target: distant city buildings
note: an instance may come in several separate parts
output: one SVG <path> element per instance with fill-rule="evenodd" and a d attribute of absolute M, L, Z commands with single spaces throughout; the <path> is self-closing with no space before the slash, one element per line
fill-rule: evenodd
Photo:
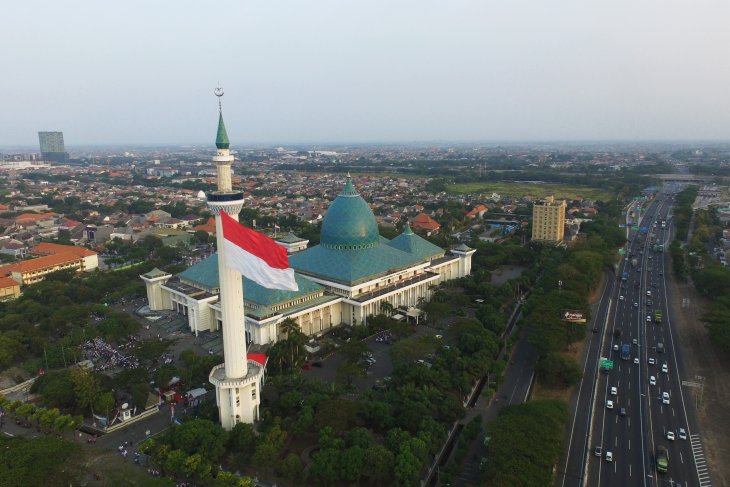
<path fill-rule="evenodd" d="M 558 243 L 562 242 L 564 235 L 565 217 L 567 204 L 564 200 L 556 201 L 553 196 L 549 196 L 542 200 L 534 203 L 533 212 L 532 240 Z"/>
<path fill-rule="evenodd" d="M 41 158 L 46 161 L 53 162 L 64 163 L 68 162 L 68 154 L 65 150 L 63 134 L 64 133 L 55 131 L 51 132 L 42 132 L 38 132 L 41 155 Z"/>

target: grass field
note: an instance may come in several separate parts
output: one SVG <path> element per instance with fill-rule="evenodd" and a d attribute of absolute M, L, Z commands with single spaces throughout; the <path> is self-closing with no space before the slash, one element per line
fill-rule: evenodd
<path fill-rule="evenodd" d="M 494 192 L 504 196 L 520 197 L 527 196 L 542 198 L 552 193 L 557 199 L 574 199 L 579 196 L 585 199 L 601 200 L 606 201 L 611 200 L 614 196 L 609 192 L 601 189 L 582 186 L 576 186 L 564 184 L 548 183 L 506 182 L 479 182 L 477 183 L 466 183 L 450 184 L 446 187 L 449 193 L 458 194 L 472 194 L 479 193 L 490 194 Z"/>

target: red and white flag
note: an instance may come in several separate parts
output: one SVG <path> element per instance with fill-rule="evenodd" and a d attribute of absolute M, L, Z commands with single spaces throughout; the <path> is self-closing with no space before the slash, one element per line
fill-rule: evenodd
<path fill-rule="evenodd" d="M 266 288 L 294 291 L 299 291 L 294 275 L 294 270 L 289 267 L 287 252 L 284 248 L 267 236 L 243 226 L 221 210 L 220 215 L 223 230 L 225 265 L 238 271 L 247 278 Z"/>

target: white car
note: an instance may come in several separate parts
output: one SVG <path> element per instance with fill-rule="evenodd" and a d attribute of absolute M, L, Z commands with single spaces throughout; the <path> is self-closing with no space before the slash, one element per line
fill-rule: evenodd
<path fill-rule="evenodd" d="M 654 358 L 650 357 L 649 359 L 648 357 L 648 361 L 649 365 L 655 365 L 655 363 L 656 363 Z"/>
<path fill-rule="evenodd" d="M 652 321 L 652 317 L 649 315 L 647 315 L 646 320 L 646 322 L 650 322 Z"/>
<path fill-rule="evenodd" d="M 607 400 L 606 403 L 606 408 L 609 409 L 613 409 L 614 405 L 613 401 L 611 400 Z"/>
<path fill-rule="evenodd" d="M 667 405 L 670 404 L 670 396 L 668 392 L 663 392 L 662 395 L 662 403 Z"/>
<path fill-rule="evenodd" d="M 624 296 L 623 295 L 619 295 L 619 300 L 623 301 L 624 300 Z"/>
<path fill-rule="evenodd" d="M 606 454 L 606 461 L 611 462 L 613 461 L 613 455 L 611 451 L 607 451 Z"/>
<path fill-rule="evenodd" d="M 678 431 L 678 435 L 680 439 L 684 440 L 688 439 L 687 438 L 686 430 L 683 428 L 679 428 Z"/>
<path fill-rule="evenodd" d="M 633 306 L 637 308 L 638 308 L 639 305 L 638 302 L 634 302 Z"/>
<path fill-rule="evenodd" d="M 639 364 L 640 362 L 638 357 L 635 357 L 634 360 L 634 364 Z"/>
<path fill-rule="evenodd" d="M 656 380 L 655 376 L 650 376 L 649 381 L 650 385 L 655 386 L 656 384 Z"/>
<path fill-rule="evenodd" d="M 610 390 L 611 395 L 617 395 L 617 387 L 613 386 L 612 386 Z"/>
<path fill-rule="evenodd" d="M 672 431 L 667 431 L 666 435 L 666 439 L 672 441 L 676 440 L 675 439 L 675 433 Z"/>
<path fill-rule="evenodd" d="M 613 346 L 613 350 L 616 351 L 620 350 L 619 349 L 619 345 L 618 344 L 614 344 Z"/>
<path fill-rule="evenodd" d="M 668 373 L 668 367 L 667 363 L 663 363 L 662 366 L 662 372 L 667 373 Z"/>

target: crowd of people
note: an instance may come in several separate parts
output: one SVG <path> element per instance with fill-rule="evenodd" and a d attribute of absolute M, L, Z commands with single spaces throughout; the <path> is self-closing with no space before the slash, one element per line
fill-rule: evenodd
<path fill-rule="evenodd" d="M 84 354 L 86 358 L 94 363 L 94 369 L 100 371 L 117 368 L 130 369 L 134 369 L 140 366 L 139 360 L 134 356 L 127 352 L 135 347 L 139 341 L 139 337 L 133 335 L 129 335 L 127 343 L 116 347 L 108 343 L 101 337 L 96 337 L 81 344 L 79 347 Z"/>

